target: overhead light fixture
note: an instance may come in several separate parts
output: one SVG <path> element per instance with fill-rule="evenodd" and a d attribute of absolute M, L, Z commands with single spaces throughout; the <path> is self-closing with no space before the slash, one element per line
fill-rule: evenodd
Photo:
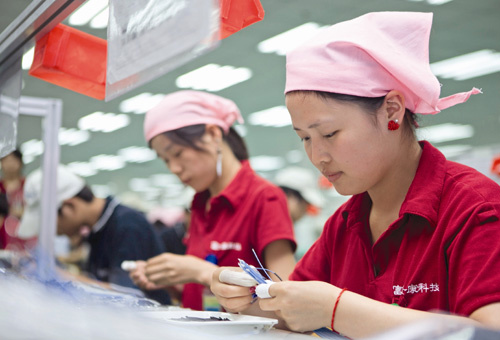
<path fill-rule="evenodd" d="M 88 0 L 83 4 L 75 11 L 71 14 L 68 20 L 68 23 L 73 26 L 82 26 L 86 25 L 96 16 L 108 6 L 108 0 Z"/>
<path fill-rule="evenodd" d="M 67 167 L 73 172 L 78 175 L 82 177 L 89 177 L 97 174 L 98 172 L 96 168 L 92 166 L 92 164 L 88 162 L 72 162 L 68 164 L 67 163 Z"/>
<path fill-rule="evenodd" d="M 500 71 L 500 53 L 490 49 L 484 49 L 477 51 L 430 64 L 431 70 L 437 77 L 440 77 L 446 79 L 453 79 L 459 81 L 477 77 L 493 73 Z"/>
<path fill-rule="evenodd" d="M 151 185 L 158 187 L 164 187 L 162 188 L 168 187 L 172 185 L 176 185 L 180 184 L 182 185 L 179 179 L 176 175 L 167 173 L 163 174 L 155 174 L 150 176 L 150 181 Z"/>
<path fill-rule="evenodd" d="M 93 18 L 92 19 L 89 24 L 90 27 L 96 29 L 103 29 L 107 27 L 108 26 L 109 16 L 109 7 L 107 7 L 103 10 Z"/>
<path fill-rule="evenodd" d="M 129 187 L 132 191 L 137 192 L 145 193 L 149 193 L 153 195 L 159 195 L 161 191 L 161 189 L 156 187 L 152 187 L 149 179 L 145 178 L 131 178 L 129 182 Z"/>
<path fill-rule="evenodd" d="M 473 126 L 469 125 L 458 124 L 450 123 L 444 123 L 446 124 L 441 124 L 422 128 L 417 130 L 417 136 L 419 140 L 426 140 L 432 143 L 440 143 L 463 139 L 470 138 L 474 136 L 474 130 Z"/>
<path fill-rule="evenodd" d="M 248 116 L 248 120 L 250 124 L 255 125 L 259 125 L 271 127 L 281 127 L 286 126 L 292 124 L 290 116 L 286 106 L 277 106 L 268 109 L 252 113 Z"/>
<path fill-rule="evenodd" d="M 235 124 L 237 125 L 233 125 L 233 127 L 236 131 L 241 137 L 245 137 L 247 134 L 247 127 L 243 125 L 239 124 Z"/>
<path fill-rule="evenodd" d="M 286 153 L 286 160 L 290 163 L 298 163 L 302 161 L 304 157 L 304 151 L 300 150 L 291 150 Z"/>
<path fill-rule="evenodd" d="M 431 5 L 441 5 L 452 1 L 454 0 L 427 0 L 424 2 L 426 2 Z M 423 0 L 408 0 L 406 1 L 413 2 L 423 2 L 425 1 Z"/>
<path fill-rule="evenodd" d="M 270 171 L 279 169 L 283 167 L 285 163 L 282 157 L 262 155 L 260 156 L 251 157 L 250 160 L 251 167 L 256 171 Z"/>
<path fill-rule="evenodd" d="M 106 133 L 112 132 L 119 129 L 129 125 L 130 121 L 129 116 L 125 114 L 105 113 L 97 111 L 79 119 L 78 123 L 78 127 L 82 130 L 98 131 Z"/>
<path fill-rule="evenodd" d="M 29 70 L 32 64 L 34 57 L 34 47 L 32 47 L 26 52 L 24 54 L 22 58 L 22 69 L 25 70 Z"/>
<path fill-rule="evenodd" d="M 157 94 L 153 95 L 153 94 L 146 92 L 127 99 L 123 101 L 119 104 L 119 108 L 121 112 L 130 112 L 136 114 L 143 114 L 159 104 L 160 101 L 164 98 L 165 94 Z"/>
<path fill-rule="evenodd" d="M 68 129 L 61 127 L 59 133 L 58 139 L 60 145 L 64 145 L 73 146 L 78 145 L 87 141 L 90 139 L 90 133 L 84 130 L 80 130 L 73 128 Z"/>
<path fill-rule="evenodd" d="M 293 49 L 317 34 L 318 34 L 321 29 L 328 26 L 322 26 L 317 23 L 311 22 L 301 25 L 260 42 L 257 46 L 258 51 L 262 53 L 275 53 L 281 56 L 286 55 L 287 52 Z"/>
<path fill-rule="evenodd" d="M 90 163 L 94 169 L 98 170 L 111 171 L 117 170 L 125 167 L 125 161 L 122 157 L 115 155 L 109 155 L 101 154 L 90 158 Z"/>
<path fill-rule="evenodd" d="M 28 164 L 32 162 L 35 158 L 35 157 L 40 155 L 43 154 L 44 149 L 44 145 L 42 141 L 37 139 L 33 139 L 27 141 L 22 144 L 21 144 L 20 148 L 23 155 L 23 162 L 24 164 Z"/>
<path fill-rule="evenodd" d="M 126 162 L 133 163 L 142 163 L 150 161 L 157 157 L 154 151 L 150 149 L 145 147 L 132 146 L 118 150 L 118 155 L 123 158 Z"/>
<path fill-rule="evenodd" d="M 217 64 L 209 64 L 180 76 L 176 80 L 176 86 L 180 88 L 191 88 L 197 90 L 204 90 L 212 92 L 216 92 L 247 80 L 252 77 L 252 72 L 250 69 L 243 67 L 236 68 L 228 65 L 224 66 L 221 66 Z"/>

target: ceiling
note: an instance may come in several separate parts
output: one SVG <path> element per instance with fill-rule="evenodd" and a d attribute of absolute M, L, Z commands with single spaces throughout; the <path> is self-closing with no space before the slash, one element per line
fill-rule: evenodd
<path fill-rule="evenodd" d="M 290 126 L 276 127 L 248 124 L 248 114 L 270 108 L 284 105 L 285 57 L 272 53 L 260 53 L 257 48 L 259 43 L 276 35 L 308 22 L 313 22 L 322 26 L 353 18 L 371 11 L 422 11 L 435 13 L 430 45 L 430 62 L 434 63 L 457 56 L 486 49 L 496 56 L 497 70 L 500 70 L 500 26 L 498 19 L 500 4 L 499 0 L 455 0 L 451 1 L 419 0 L 261 0 L 265 13 L 264 19 L 223 40 L 218 48 L 134 90 L 108 102 L 99 101 L 29 76 L 24 70 L 22 94 L 28 96 L 61 98 L 63 102 L 62 126 L 67 129 L 78 128 L 78 119 L 96 111 L 128 114 L 130 125 L 110 133 L 90 132 L 90 140 L 75 146 L 61 145 L 61 163 L 68 164 L 74 162 L 86 162 L 98 154 L 115 155 L 122 149 L 133 146 L 146 147 L 142 132 L 143 115 L 120 111 L 119 105 L 123 100 L 145 92 L 153 94 L 164 94 L 179 90 L 174 83 L 179 76 L 210 63 L 249 68 L 252 72 L 252 78 L 214 93 L 235 100 L 247 121 L 245 137 L 251 156 L 272 156 L 267 162 L 268 170 L 261 168 L 262 163 L 254 163 L 261 174 L 272 179 L 277 169 L 270 169 L 276 160 L 278 166 L 297 165 L 311 168 L 300 142 Z M 446 110 L 435 116 L 423 118 L 420 123 L 423 127 L 449 123 L 459 124 L 467 134 L 459 140 L 438 142 L 445 132 L 439 132 L 435 144 L 444 150 L 461 152 L 448 154 L 456 159 L 462 157 L 486 172 L 493 153 L 500 151 L 500 71 L 460 81 L 439 76 L 442 87 L 442 96 L 469 90 L 473 87 L 482 88 L 484 93 L 474 97 L 467 103 Z M 169 204 L 176 201 L 177 187 L 161 186 L 154 183 L 155 175 L 168 173 L 161 160 L 156 159 L 142 163 L 127 163 L 125 167 L 114 171 L 103 170 L 84 178 L 100 193 L 110 192 L 126 199 L 136 196 L 145 208 L 158 203 Z M 41 126 L 39 118 L 21 116 L 19 120 L 18 145 L 33 139 L 41 139 Z M 27 0 L 1 0 L 0 32 L 32 1 Z M 106 30 L 85 26 L 77 28 L 106 39 Z M 39 156 L 25 166 L 26 174 L 41 165 Z M 151 183 L 151 188 L 131 187 L 131 181 L 135 178 L 143 179 L 134 183 Z"/>

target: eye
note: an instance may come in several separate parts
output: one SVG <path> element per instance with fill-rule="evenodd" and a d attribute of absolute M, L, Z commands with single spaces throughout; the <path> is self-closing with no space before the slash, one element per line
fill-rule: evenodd
<path fill-rule="evenodd" d="M 182 155 L 183 150 L 182 149 L 180 150 L 176 153 L 175 153 L 174 157 L 178 158 L 179 157 Z"/>
<path fill-rule="evenodd" d="M 310 137 L 302 137 L 304 138 L 300 138 L 301 142 L 306 142 L 310 140 Z"/>
<path fill-rule="evenodd" d="M 338 131 L 335 131 L 326 135 L 324 135 L 324 138 L 330 138 L 334 136 L 337 132 Z"/>

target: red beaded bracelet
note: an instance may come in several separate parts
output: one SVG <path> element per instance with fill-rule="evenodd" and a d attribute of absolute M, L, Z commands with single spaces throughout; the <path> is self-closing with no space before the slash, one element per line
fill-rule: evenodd
<path fill-rule="evenodd" d="M 334 329 L 334 321 L 337 307 L 339 302 L 342 295 L 347 289 L 345 288 L 343 288 L 340 292 L 338 296 L 337 297 L 333 310 L 331 322 L 331 327 L 332 331 L 336 331 Z"/>

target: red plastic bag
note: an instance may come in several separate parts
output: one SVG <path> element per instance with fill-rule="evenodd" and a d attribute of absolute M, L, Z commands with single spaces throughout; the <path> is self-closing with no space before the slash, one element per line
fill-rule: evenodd
<path fill-rule="evenodd" d="M 220 38 L 223 39 L 240 30 L 264 18 L 264 10 L 259 0 L 221 0 L 220 7 L 221 24 L 220 31 Z"/>
<path fill-rule="evenodd" d="M 107 41 L 65 25 L 59 23 L 56 27 L 36 42 L 33 62 L 29 72 L 30 75 L 54 84 L 91 97 L 101 100 L 105 98 L 106 67 L 107 47 Z"/>

